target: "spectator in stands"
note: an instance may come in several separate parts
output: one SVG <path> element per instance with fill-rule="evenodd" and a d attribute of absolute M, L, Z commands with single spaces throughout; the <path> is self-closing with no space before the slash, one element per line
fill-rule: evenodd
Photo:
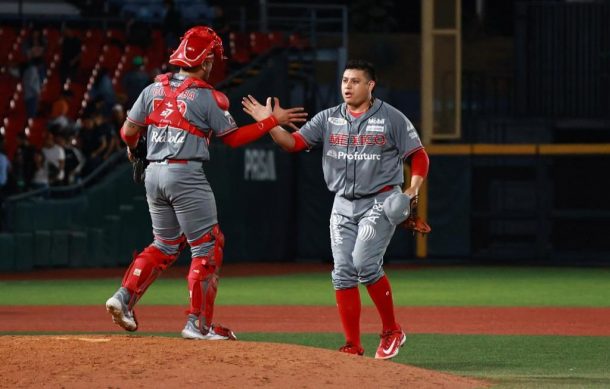
<path fill-rule="evenodd" d="M 36 151 L 35 147 L 31 145 L 25 132 L 21 132 L 17 134 L 17 147 L 13 159 L 13 171 L 16 182 L 16 192 L 23 192 L 29 189 L 35 170 L 34 156 Z"/>
<path fill-rule="evenodd" d="M 111 77 L 110 77 L 106 68 L 101 68 L 94 81 L 91 89 L 89 93 L 91 100 L 93 100 L 102 114 L 110 116 L 112 108 L 116 103 L 116 96 L 112 82 Z"/>
<path fill-rule="evenodd" d="M 173 50 L 178 47 L 180 35 L 183 31 L 182 20 L 182 15 L 180 11 L 176 6 L 174 0 L 164 0 L 164 15 L 163 19 L 162 30 L 165 42 L 166 48 Z M 130 107 L 132 104 L 128 104 Z"/>
<path fill-rule="evenodd" d="M 48 45 L 46 37 L 43 34 L 42 29 L 33 27 L 28 37 L 23 40 L 21 49 L 27 61 L 37 60 L 40 64 L 39 69 L 39 75 L 41 80 L 45 80 L 46 76 L 45 57 Z"/>
<path fill-rule="evenodd" d="M 42 81 L 40 77 L 40 70 L 41 62 L 40 58 L 29 60 L 24 70 L 22 80 L 24 101 L 27 118 L 33 118 L 36 116 L 38 108 L 38 104 L 42 87 Z"/>
<path fill-rule="evenodd" d="M 126 106 L 132 107 L 134 103 L 143 89 L 150 84 L 152 80 L 148 72 L 146 71 L 144 58 L 141 56 L 135 56 L 132 61 L 134 68 L 126 73 L 123 78 L 122 83 L 127 96 Z"/>
<path fill-rule="evenodd" d="M 48 181 L 51 186 L 61 185 L 63 183 L 65 176 L 65 149 L 56 143 L 55 139 L 56 135 L 49 131 L 45 138 L 45 142 L 41 150 L 45 158 L 47 165 L 48 177 Z"/>
<path fill-rule="evenodd" d="M 41 189 L 49 187 L 48 168 L 44 155 L 40 150 L 36 150 L 34 154 L 34 172 L 30 187 L 33 190 Z"/>
<path fill-rule="evenodd" d="M 93 115 L 93 119 L 96 132 L 103 135 L 106 141 L 106 146 L 101 155 L 101 159 L 105 160 L 113 153 L 119 149 L 119 140 L 118 136 L 111 126 L 110 121 L 105 114 L 102 114 L 101 110 L 97 109 Z"/>
<path fill-rule="evenodd" d="M 105 134 L 99 130 L 102 130 L 95 126 L 94 117 L 95 113 L 94 109 L 88 109 L 84 114 L 82 119 L 82 126 L 78 134 L 83 153 L 87 160 L 84 168 L 82 174 L 86 176 L 102 163 L 103 154 L 107 146 L 107 142 Z"/>
<path fill-rule="evenodd" d="M 86 159 L 82 152 L 78 147 L 77 138 L 73 135 L 69 135 L 64 132 L 57 136 L 57 144 L 63 148 L 65 153 L 65 177 L 63 181 L 63 185 L 70 185 L 80 181 L 80 174 L 86 163 Z"/>
<path fill-rule="evenodd" d="M 66 131 L 72 127 L 73 123 L 68 116 L 71 102 L 73 97 L 72 91 L 68 89 L 69 90 L 62 90 L 61 95 L 53 102 L 51 110 L 49 126 L 50 125 L 58 127 L 60 131 Z"/>
<path fill-rule="evenodd" d="M 63 39 L 61 47 L 61 59 L 59 67 L 59 71 L 61 82 L 63 85 L 68 78 L 73 79 L 76 75 L 80 63 L 82 50 L 81 49 L 82 43 L 73 29 L 68 26 L 65 26 L 63 32 Z"/>
<path fill-rule="evenodd" d="M 110 129 L 116 137 L 120 137 L 120 130 L 126 118 L 125 110 L 121 104 L 116 104 L 113 108 L 111 118 L 109 122 Z M 118 141 L 118 148 L 124 148 L 124 142 Z"/>

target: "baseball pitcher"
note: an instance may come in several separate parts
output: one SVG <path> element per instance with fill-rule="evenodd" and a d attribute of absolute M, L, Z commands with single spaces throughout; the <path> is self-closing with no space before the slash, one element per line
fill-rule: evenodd
<path fill-rule="evenodd" d="M 376 82 L 375 70 L 370 63 L 363 61 L 350 61 L 345 68 L 341 84 L 344 103 L 319 113 L 295 132 L 291 133 L 278 126 L 270 131 L 273 140 L 285 150 L 293 152 L 319 147 L 323 150 L 323 172 L 328 189 L 336 194 L 330 218 L 330 238 L 334 262 L 332 280 L 336 293 L 336 300 L 347 343 L 340 348 L 341 352 L 363 355 L 359 325 L 361 306 L 358 284 L 364 284 L 381 317 L 382 325 L 381 341 L 375 355 L 379 359 L 388 359 L 397 355 L 406 338 L 404 331 L 395 319 L 390 283 L 383 269 L 383 257 L 397 224 L 424 234 L 430 232 L 429 226 L 415 215 L 416 197 L 428 171 L 429 161 L 414 126 L 402 113 L 387 103 L 371 96 Z M 258 121 L 272 113 L 269 104 L 263 106 L 251 96 L 243 99 L 244 110 Z M 411 159 L 412 173 L 410 185 L 403 193 L 403 164 L 407 159 Z"/>
<path fill-rule="evenodd" d="M 238 128 L 228 109 L 229 103 L 227 97 L 207 83 L 214 62 L 223 60 L 223 43 L 211 28 L 198 26 L 187 31 L 168 62 L 181 68 L 178 73 L 161 75 L 150 85 L 143 90 L 134 104 L 121 130 L 121 137 L 128 147 L 128 153 L 131 158 L 141 133 L 146 134 L 148 164 L 145 176 L 146 195 L 153 228 L 154 241 L 135 257 L 125 274 L 120 288 L 105 304 L 115 323 L 128 331 L 135 331 L 139 327 L 133 307 L 157 277 L 176 260 L 187 243 L 191 247 L 192 261 L 187 278 L 190 301 L 190 307 L 187 322 L 181 334 L 186 339 L 218 340 L 235 339 L 234 333 L 229 329 L 212 323 L 219 272 L 223 259 L 224 236 L 218 224 L 215 199 L 203 169 L 203 162 L 210 159 L 208 145 L 213 134 L 231 147 L 237 147 L 256 140 L 279 124 L 288 124 L 305 121 L 302 108 L 283 109 L 277 105 L 262 121 Z"/>

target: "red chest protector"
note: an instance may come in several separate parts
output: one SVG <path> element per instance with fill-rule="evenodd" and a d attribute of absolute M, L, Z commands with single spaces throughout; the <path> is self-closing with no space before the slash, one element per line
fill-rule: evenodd
<path fill-rule="evenodd" d="M 170 85 L 169 80 L 172 74 L 168 73 L 157 77 L 156 80 L 162 83 L 164 90 L 164 99 L 158 104 L 154 104 L 153 111 L 149 114 L 145 120 L 146 125 L 152 124 L 158 127 L 170 126 L 176 128 L 186 131 L 198 137 L 207 138 L 205 133 L 200 129 L 189 122 L 183 115 L 186 110 L 186 103 L 177 100 L 177 97 L 188 88 L 192 86 L 200 88 L 213 89 L 212 86 L 201 80 L 191 77 L 184 80 L 176 89 L 172 89 Z"/>

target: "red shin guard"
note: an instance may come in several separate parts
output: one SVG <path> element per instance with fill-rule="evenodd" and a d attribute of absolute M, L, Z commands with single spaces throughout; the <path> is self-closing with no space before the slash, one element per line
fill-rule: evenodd
<path fill-rule="evenodd" d="M 385 275 L 373 284 L 367 285 L 367 290 L 378 311 L 382 321 L 383 331 L 389 331 L 398 330 L 399 327 L 395 320 L 393 300 L 389 281 Z"/>
<path fill-rule="evenodd" d="M 361 347 L 360 332 L 360 325 L 361 303 L 359 291 L 357 287 L 348 289 L 336 290 L 336 301 L 346 340 L 346 342 L 354 346 Z"/>
<path fill-rule="evenodd" d="M 211 326 L 214 310 L 214 305 L 217 292 L 219 273 L 223 259 L 223 255 L 224 237 L 217 225 L 207 235 L 214 239 L 214 244 L 207 256 L 193 258 L 187 279 L 190 298 L 190 308 L 189 313 L 199 316 L 203 316 L 203 319 L 199 321 L 209 327 Z"/>
<path fill-rule="evenodd" d="M 150 245 L 135 257 L 125 274 L 122 282 L 122 286 L 129 290 L 132 295 L 130 303 L 130 309 L 135 304 L 159 275 L 176 260 L 180 252 L 174 255 L 167 255 L 153 245 Z"/>

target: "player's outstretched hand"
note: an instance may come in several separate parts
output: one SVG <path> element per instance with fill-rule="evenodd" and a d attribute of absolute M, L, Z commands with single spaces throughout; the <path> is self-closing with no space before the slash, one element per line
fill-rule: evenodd
<path fill-rule="evenodd" d="M 280 125 L 286 125 L 294 123 L 305 122 L 308 114 L 304 112 L 304 108 L 302 107 L 289 108 L 285 109 L 280 106 L 280 102 L 278 98 L 274 96 L 274 105 L 272 113 L 273 115 L 278 121 Z"/>
<path fill-rule="evenodd" d="M 271 98 L 267 98 L 266 103 L 264 106 L 252 96 L 248 95 L 242 99 L 243 110 L 257 121 L 263 120 L 273 114 L 278 121 L 280 125 L 290 125 L 294 123 L 306 121 L 307 114 L 302 107 L 290 108 L 285 109 L 280 106 L 279 98 L 274 98 L 274 106 L 272 109 Z"/>
<path fill-rule="evenodd" d="M 242 101 L 243 110 L 255 120 L 257 121 L 261 121 L 268 117 L 272 114 L 271 98 L 267 98 L 266 105 L 260 104 L 253 96 L 249 95 L 243 98 Z"/>

